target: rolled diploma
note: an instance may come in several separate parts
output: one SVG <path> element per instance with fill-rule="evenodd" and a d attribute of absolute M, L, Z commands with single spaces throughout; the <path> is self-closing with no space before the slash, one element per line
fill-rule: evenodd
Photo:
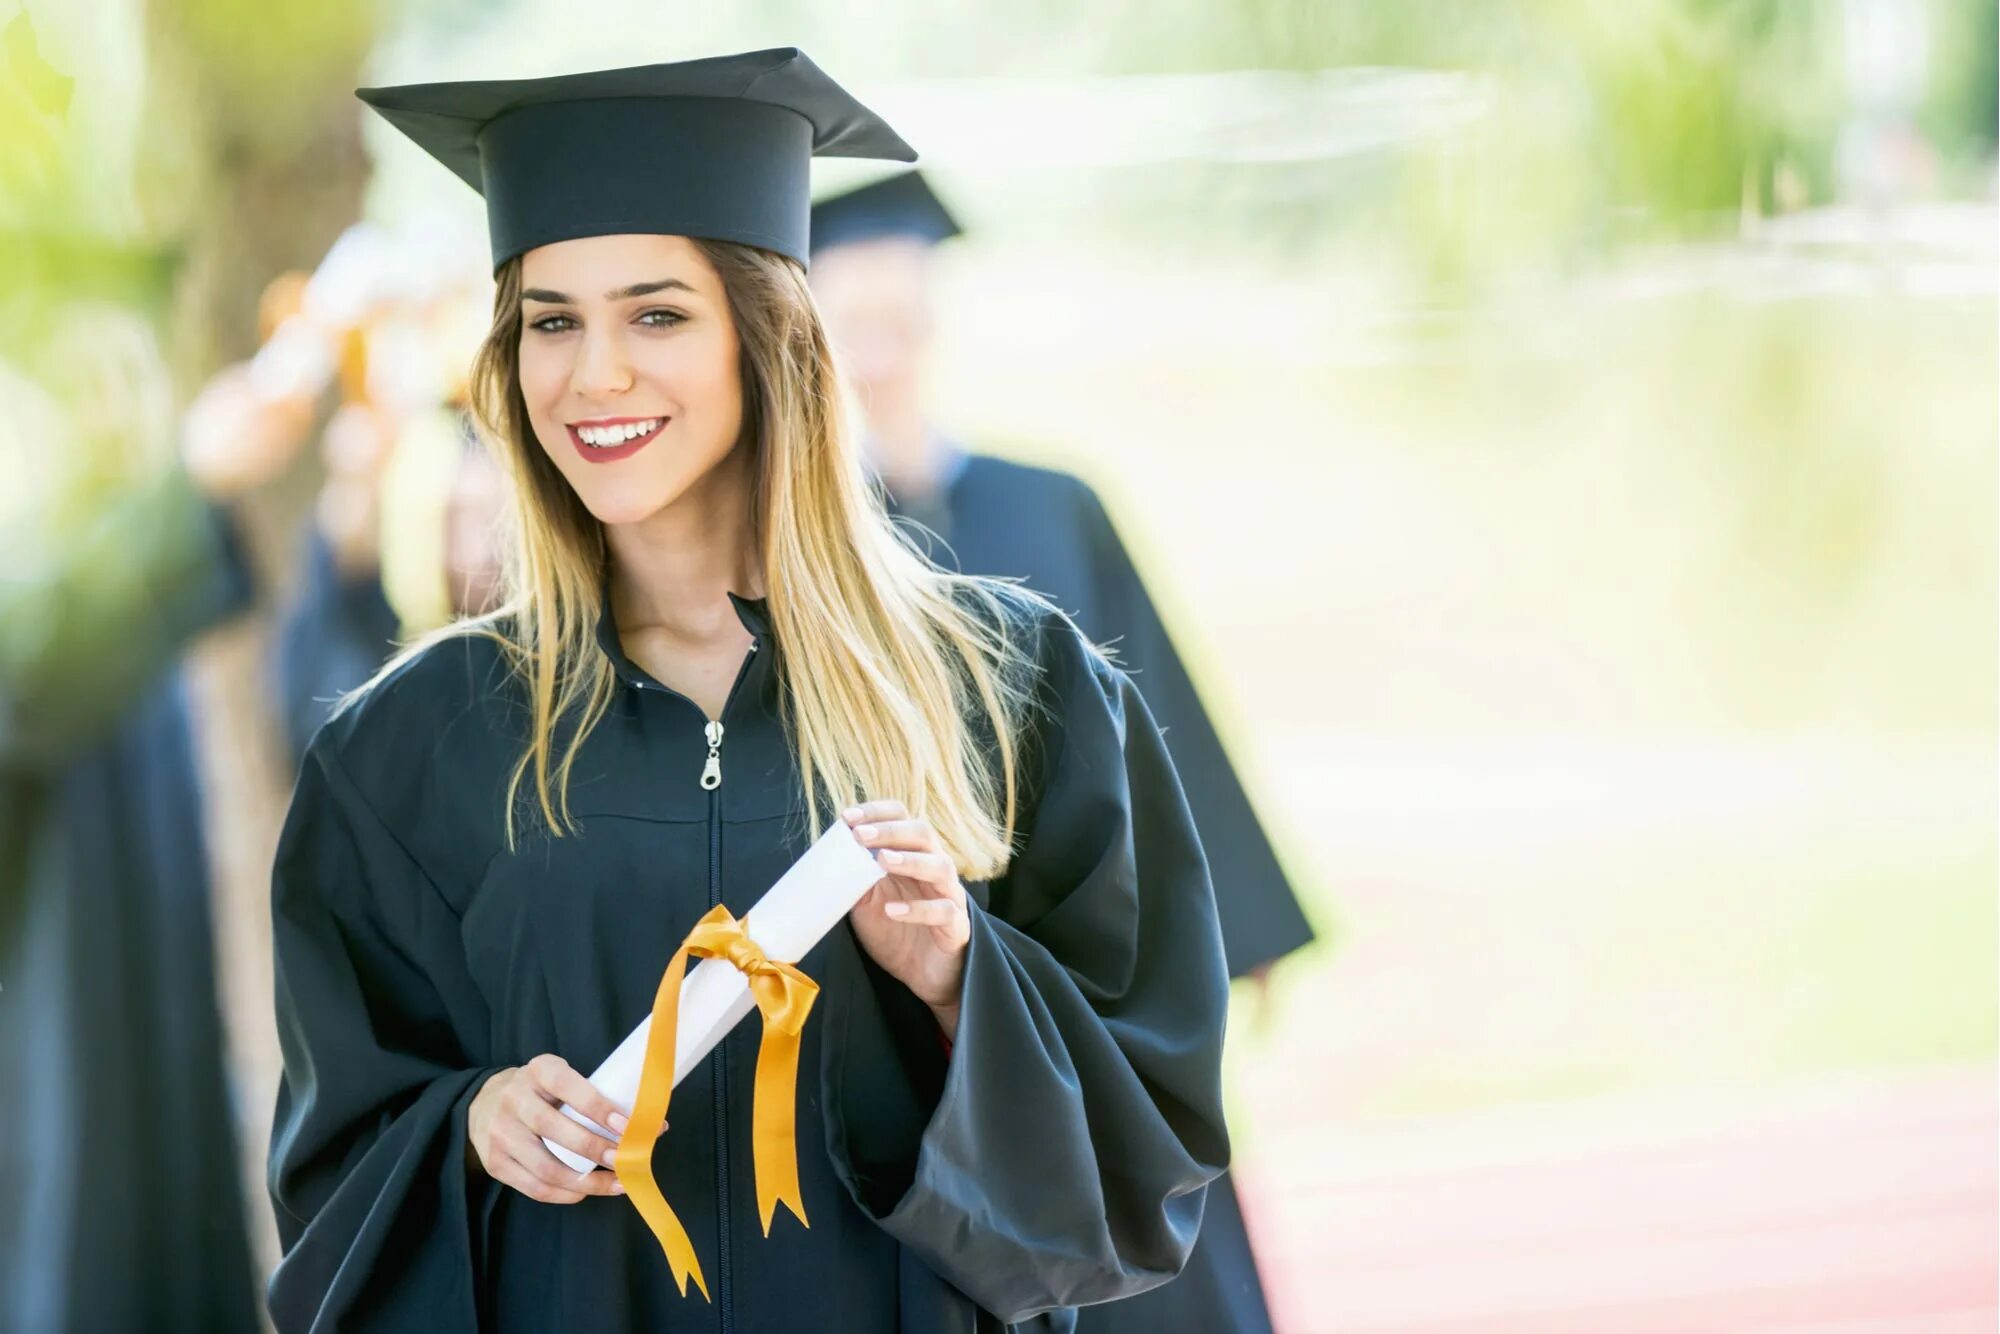
<path fill-rule="evenodd" d="M 796 964 L 885 874 L 844 822 L 835 821 L 754 906 L 744 920 L 747 933 L 772 960 Z M 755 1006 L 746 977 L 724 959 L 703 959 L 687 973 L 681 988 L 673 1084 L 675 1088 Z M 649 1013 L 589 1077 L 591 1085 L 628 1112 L 637 1096 L 651 1021 Z M 600 1166 L 545 1138 L 543 1142 L 558 1159 L 583 1174 Z M 563 1114 L 615 1142 L 620 1136 L 564 1104 Z"/>

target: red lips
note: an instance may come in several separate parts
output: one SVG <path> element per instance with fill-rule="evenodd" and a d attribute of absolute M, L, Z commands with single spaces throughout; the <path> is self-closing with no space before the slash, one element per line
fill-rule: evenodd
<path fill-rule="evenodd" d="M 596 419 L 588 422 L 568 424 L 565 429 L 573 445 L 585 460 L 595 463 L 606 463 L 629 457 L 657 437 L 671 419 L 666 417 L 627 417 L 610 419 Z M 594 433 L 599 430 L 651 421 L 657 423 L 651 430 L 615 445 L 603 446 L 588 444 L 580 432 L 587 428 Z"/>

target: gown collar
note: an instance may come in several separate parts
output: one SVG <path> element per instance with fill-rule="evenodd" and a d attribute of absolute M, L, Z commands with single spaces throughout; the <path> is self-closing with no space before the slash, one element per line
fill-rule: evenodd
<path fill-rule="evenodd" d="M 647 672 L 631 661 L 623 649 L 613 611 L 608 570 L 600 584 L 600 613 L 596 630 L 597 642 L 610 661 L 620 681 L 628 685 L 657 684 Z M 732 591 L 727 594 L 740 623 L 752 634 L 760 650 L 765 647 L 771 636 L 771 623 L 766 599 L 745 597 Z"/>

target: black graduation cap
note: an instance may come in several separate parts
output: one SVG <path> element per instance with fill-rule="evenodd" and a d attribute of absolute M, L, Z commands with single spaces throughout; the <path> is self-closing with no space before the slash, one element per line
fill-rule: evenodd
<path fill-rule="evenodd" d="M 680 235 L 753 244 L 807 262 L 810 230 L 809 160 L 815 155 L 915 161 L 915 150 L 794 47 L 537 79 L 438 83 L 361 89 L 356 94 L 485 197 L 494 266 L 542 244 L 581 237 L 631 232 Z"/>
<path fill-rule="evenodd" d="M 886 238 L 910 238 L 932 245 L 962 234 L 962 228 L 919 171 L 909 169 L 817 202 L 811 210 L 811 251 L 816 254 L 840 245 Z"/>

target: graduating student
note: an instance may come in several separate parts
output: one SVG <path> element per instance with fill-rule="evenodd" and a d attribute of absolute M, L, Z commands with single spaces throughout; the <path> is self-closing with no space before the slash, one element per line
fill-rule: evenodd
<path fill-rule="evenodd" d="M 1070 613 L 1087 636 L 1115 647 L 1118 664 L 1132 675 L 1168 742 L 1207 855 L 1231 977 L 1258 974 L 1314 938 L 1297 898 L 1137 570 L 1094 491 L 1074 476 L 971 452 L 934 426 L 927 412 L 922 375 L 931 322 L 928 278 L 931 250 L 962 229 L 920 173 L 912 168 L 822 201 L 813 210 L 813 286 L 848 373 L 857 381 L 869 430 L 867 449 L 896 509 L 934 535 L 932 554 L 966 573 L 1019 578 Z M 1179 1279 L 1143 1297 L 1083 1312 L 1079 1328 L 1099 1334 L 1268 1330 L 1270 1321 L 1234 1190 L 1225 1181 L 1212 1190 L 1197 1249 Z"/>
<path fill-rule="evenodd" d="M 513 478 L 522 546 L 509 598 L 496 613 L 410 649 L 319 732 L 306 757 L 273 876 L 279 1019 L 285 1055 L 270 1178 L 285 1254 L 269 1293 L 278 1329 L 967 1331 L 1070 1328 L 1068 1307 L 1137 1293 L 1180 1270 L 1227 1149 L 1217 1084 L 1226 977 L 1205 864 L 1171 762 L 1141 696 L 1059 613 L 1018 590 L 937 570 L 896 538 L 843 431 L 832 358 L 804 278 L 811 155 L 914 156 L 893 132 L 793 49 L 547 79 L 367 90 L 363 97 L 485 195 L 498 280 L 494 327 L 474 366 L 475 403 Z M 834 817 L 876 855 L 886 875 L 800 964 L 822 989 L 804 1030 L 796 1099 L 796 1158 L 808 1226 L 757 1218 L 749 1121 L 759 1033 L 741 1024 L 677 1088 L 650 1167 L 691 1241 L 712 1300 L 686 1295 L 611 1171 L 576 1175 L 540 1139 L 607 1162 L 615 1146 L 557 1112 L 562 1102 L 623 1134 L 628 1121 L 583 1079 L 649 1009 L 669 955 L 714 904 L 741 915 Z"/>

